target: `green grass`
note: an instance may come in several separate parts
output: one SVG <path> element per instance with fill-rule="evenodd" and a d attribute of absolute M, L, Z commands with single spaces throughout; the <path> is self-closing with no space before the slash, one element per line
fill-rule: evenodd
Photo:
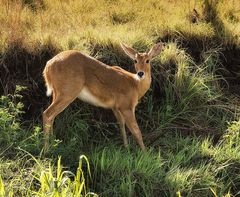
<path fill-rule="evenodd" d="M 41 197 L 50 196 L 54 197 L 63 196 L 99 196 L 94 193 L 89 191 L 87 187 L 87 180 L 83 170 L 83 162 L 86 162 L 87 170 L 86 170 L 91 180 L 90 166 L 88 160 L 84 155 L 80 156 L 79 161 L 78 167 L 75 174 L 67 170 L 63 170 L 61 163 L 61 157 L 58 158 L 56 167 L 49 162 L 42 159 L 38 159 L 33 156 L 25 151 L 21 150 L 26 154 L 21 154 L 21 157 L 19 157 L 17 163 L 7 162 L 3 165 L 1 165 L 1 173 L 8 172 L 8 176 L 12 173 L 12 177 L 5 176 L 7 175 L 0 176 L 0 192 L 1 196 L 36 196 Z M 4 185 L 4 180 L 8 180 L 8 184 Z M 21 165 L 22 169 L 18 169 Z"/>
<path fill-rule="evenodd" d="M 217 143 L 213 139 L 214 135 L 205 137 L 192 135 L 186 136 L 182 127 L 172 126 L 184 120 L 171 119 L 176 116 L 175 112 L 170 111 L 168 122 L 162 125 L 154 119 L 153 124 L 161 125 L 161 130 L 165 129 L 166 133 L 161 132 L 161 137 L 156 128 L 156 134 L 144 132 L 145 140 L 149 148 L 146 154 L 140 150 L 132 139 L 128 150 L 123 147 L 120 135 L 115 135 L 119 128 L 114 127 L 106 133 L 107 124 L 96 123 L 90 125 L 92 113 L 88 113 L 89 108 L 87 104 L 82 106 L 84 111 L 75 111 L 74 107 L 64 112 L 62 116 L 58 118 L 56 125 L 57 134 L 61 140 L 54 140 L 49 155 L 54 161 L 58 160 L 55 169 L 41 153 L 41 142 L 42 137 L 38 126 L 32 134 L 30 129 L 26 134 L 16 134 L 24 126 L 20 124 L 18 117 L 21 113 L 21 104 L 14 102 L 19 94 L 17 90 L 15 97 L 2 97 L 1 109 L 6 112 L 1 114 L 1 118 L 13 133 L 1 133 L 1 135 L 14 135 L 18 140 L 9 137 L 10 141 L 4 145 L 5 149 L 1 154 L 0 170 L 1 178 L 1 192 L 10 195 L 26 196 L 34 194 L 38 196 L 57 195 L 67 196 L 69 192 L 75 193 L 81 190 L 81 184 L 75 185 L 80 181 L 86 180 L 78 175 L 82 171 L 82 161 L 78 161 L 80 154 L 87 154 L 91 168 L 92 179 L 87 179 L 88 188 L 102 196 L 173 196 L 177 195 L 190 196 L 223 196 L 231 193 L 238 194 L 239 177 L 237 173 L 239 168 L 239 140 L 240 124 L 238 120 L 226 125 L 227 129 Z M 63 170 L 57 155 L 61 155 L 63 166 L 70 166 L 70 171 Z M 39 160 L 25 152 L 22 148 L 40 156 Z M 83 167 L 83 171 L 89 171 L 89 163 Z M 71 171 L 78 171 L 74 176 Z M 11 126 L 19 123 L 18 127 Z M 159 113 L 164 113 L 164 108 Z M 6 116 L 11 118 L 2 119 Z M 154 143 L 150 142 L 154 139 Z"/>
<path fill-rule="evenodd" d="M 206 0 L 198 1 L 161 1 L 156 0 L 142 1 L 104 0 L 71 1 L 67 2 L 54 0 L 32 1 L 20 1 L 0 0 L 0 42 L 1 92 L 5 95 L 0 98 L 0 196 L 80 196 L 89 196 L 91 191 L 101 196 L 205 196 L 238 196 L 240 188 L 240 150 L 239 135 L 240 131 L 239 110 L 239 95 L 230 93 L 231 85 L 225 76 L 231 76 L 237 83 L 238 75 L 230 75 L 229 73 L 238 73 L 239 64 L 237 55 L 240 47 L 239 39 L 240 27 L 239 3 L 235 1 L 210 1 Z M 46 155 L 42 154 L 43 138 L 41 123 L 41 112 L 48 105 L 41 73 L 47 60 L 60 51 L 70 49 L 77 49 L 89 54 L 106 63 L 133 71 L 133 63 L 125 55 L 120 46 L 121 41 L 141 51 L 146 51 L 152 44 L 161 40 L 165 42 L 165 47 L 161 54 L 152 61 L 152 74 L 153 82 L 151 88 L 139 104 L 136 111 L 136 116 L 143 134 L 143 139 L 149 151 L 145 152 L 140 151 L 132 136 L 128 136 L 130 144 L 128 149 L 124 148 L 116 120 L 110 111 L 94 107 L 79 101 L 73 103 L 55 120 L 54 133 L 50 150 Z M 193 9 L 197 10 L 199 16 L 193 20 Z M 229 53 L 225 58 L 231 63 L 224 65 L 225 52 Z M 24 89 L 15 84 L 26 85 Z"/>

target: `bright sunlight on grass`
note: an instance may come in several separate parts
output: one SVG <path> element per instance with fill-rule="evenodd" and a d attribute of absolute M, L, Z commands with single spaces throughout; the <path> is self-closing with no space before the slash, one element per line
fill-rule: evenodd
<path fill-rule="evenodd" d="M 240 45 L 240 3 L 236 0 L 181 0 L 177 1 L 151 0 L 144 1 L 130 0 L 73 0 L 69 1 L 51 0 L 0 0 L 0 133 L 0 196 L 74 196 L 155 197 L 164 196 L 223 197 L 238 196 L 240 192 L 240 128 L 239 109 Z M 62 113 L 56 119 L 54 127 L 54 136 L 51 140 L 50 149 L 47 154 L 43 154 L 42 112 L 49 104 L 43 79 L 42 72 L 47 61 L 60 51 L 75 49 L 92 56 L 107 64 L 121 67 L 134 73 L 133 63 L 122 51 L 120 44 L 125 43 L 143 52 L 159 41 L 163 42 L 165 46 L 161 54 L 152 60 L 152 84 L 150 89 L 140 102 L 136 110 L 136 116 L 143 135 L 144 142 L 148 148 L 147 152 L 141 152 L 130 134 L 127 135 L 130 143 L 129 149 L 124 148 L 116 120 L 110 111 L 94 107 L 76 100 Z"/>

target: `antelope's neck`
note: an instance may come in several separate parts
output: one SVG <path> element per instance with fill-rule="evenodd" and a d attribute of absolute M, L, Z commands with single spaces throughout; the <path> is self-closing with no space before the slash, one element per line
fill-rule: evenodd
<path fill-rule="evenodd" d="M 138 84 L 138 98 L 140 101 L 141 97 L 143 97 L 150 87 L 151 83 L 151 72 L 150 72 L 146 74 L 145 75 L 144 79 L 140 80 Z"/>

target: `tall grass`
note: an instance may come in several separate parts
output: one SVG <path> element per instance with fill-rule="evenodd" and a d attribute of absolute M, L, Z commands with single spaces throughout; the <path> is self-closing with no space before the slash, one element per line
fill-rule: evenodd
<path fill-rule="evenodd" d="M 134 153 L 130 152 L 132 151 L 117 149 L 113 146 L 112 147 L 99 150 L 95 149 L 92 155 L 95 170 L 94 177 L 96 181 L 95 184 L 98 189 L 102 188 L 101 189 L 103 196 L 149 196 L 154 195 L 156 189 L 157 191 L 159 186 L 163 180 L 159 179 L 163 174 L 162 168 L 163 162 L 160 155 L 151 150 L 144 154 L 140 150 Z"/>
<path fill-rule="evenodd" d="M 99 1 L 94 0 L 63 2 L 55 0 L 53 1 L 44 0 L 39 4 L 34 1 L 30 4 L 20 0 L 15 1 L 5 0 L 1 0 L 0 11 L 1 9 L 0 20 L 2 25 L 1 36 L 1 45 L 7 47 L 10 42 L 22 42 L 25 47 L 33 49 L 37 45 L 48 42 L 48 40 L 56 41 L 62 49 L 76 48 L 86 50 L 84 44 L 89 43 L 89 39 L 94 39 L 98 41 L 109 40 L 116 42 L 122 41 L 128 43 L 134 43 L 135 40 L 154 40 L 169 35 L 177 35 L 176 37 L 187 39 L 194 36 L 204 39 L 220 35 L 222 40 L 228 40 L 238 45 L 240 41 L 236 38 L 239 33 L 239 23 L 236 22 L 240 19 L 239 11 L 239 4 L 235 2 L 231 3 L 226 0 L 219 3 L 216 1 L 197 1 L 191 0 L 187 1 L 183 0 L 175 2 L 158 1 L 154 0 L 144 2 L 136 1 L 107 1 L 103 0 Z M 225 30 L 222 35 L 216 30 L 211 22 L 209 24 L 207 13 L 212 12 L 211 8 L 216 9 L 217 17 Z M 190 16 L 192 16 L 193 9 L 197 10 L 199 17 L 198 23 L 191 23 Z M 31 9 L 33 4 L 36 9 Z"/>
<path fill-rule="evenodd" d="M 0 19 L 1 25 L 0 36 L 0 65 L 2 70 L 0 82 L 5 94 L 18 82 L 27 85 L 21 96 L 17 90 L 14 95 L 6 95 L 0 98 L 0 195 L 17 196 L 89 196 L 93 190 L 101 196 L 222 196 L 239 195 L 239 146 L 239 98 L 235 95 L 230 95 L 226 88 L 228 84 L 222 74 L 228 72 L 222 63 L 223 50 L 226 46 L 239 48 L 239 4 L 234 1 L 193 1 L 163 1 L 153 0 L 147 1 L 101 0 L 59 1 L 55 0 L 31 1 L 20 1 L 0 0 Z M 85 103 L 75 102 L 58 117 L 54 126 L 54 136 L 49 153 L 45 156 L 41 155 L 42 143 L 42 135 L 40 115 L 47 102 L 43 81 L 40 76 L 46 61 L 60 50 L 75 49 L 85 52 L 108 64 L 120 66 L 133 72 L 133 62 L 126 57 L 120 47 L 120 43 L 124 42 L 142 52 L 146 51 L 152 44 L 161 40 L 165 42 L 165 47 L 160 56 L 152 60 L 152 86 L 138 106 L 136 115 L 144 137 L 144 141 L 148 148 L 146 154 L 140 151 L 131 136 L 127 136 L 131 145 L 128 150 L 123 148 L 118 126 L 111 112 L 106 110 L 92 107 Z M 29 111 L 29 116 L 36 114 L 31 123 L 22 121 L 24 109 Z M 86 154 L 90 162 L 83 163 L 85 157 L 78 157 Z M 82 172 L 88 172 L 91 164 L 91 177 Z M 35 110 L 30 114 L 31 106 L 35 106 Z M 22 153 L 24 149 L 31 154 Z M 26 103 L 24 108 L 21 100 Z M 28 102 L 29 97 L 34 98 Z"/>
<path fill-rule="evenodd" d="M 29 172 L 29 165 L 21 163 L 26 160 L 18 155 L 19 163 L 10 162 L 11 169 L 7 170 L 8 166 L 5 158 L 2 159 L 1 173 L 2 179 L 6 183 L 0 191 L 14 195 L 33 194 L 39 196 L 50 195 L 73 195 L 81 191 L 86 195 L 84 187 L 78 180 L 85 180 L 80 173 L 82 164 L 78 162 L 79 154 L 86 153 L 92 164 L 92 175 L 93 183 L 90 187 L 99 194 L 105 196 L 173 196 L 177 195 L 196 196 L 210 196 L 214 194 L 221 196 L 231 193 L 238 194 L 239 177 L 234 173 L 238 168 L 238 148 L 239 122 L 225 123 L 237 118 L 238 108 L 234 108 L 230 101 L 226 98 L 220 84 L 223 78 L 217 74 L 222 65 L 218 65 L 218 49 L 213 52 L 206 51 L 200 64 L 196 64 L 188 54 L 175 42 L 171 42 L 166 45 L 161 55 L 152 62 L 154 83 L 149 93 L 138 107 L 137 114 L 144 136 L 144 140 L 150 149 L 145 153 L 139 151 L 130 136 L 130 149 L 121 149 L 122 145 L 118 127 L 114 124 L 115 120 L 111 118 L 107 123 L 103 122 L 110 117 L 106 112 L 106 116 L 95 116 L 103 110 L 90 108 L 88 104 L 81 104 L 81 108 L 77 103 L 67 110 L 57 119 L 55 127 L 56 140 L 52 144 L 51 150 L 48 156 L 56 158 L 56 155 L 61 155 L 63 164 L 77 170 L 76 178 L 71 178 L 72 173 L 62 170 L 59 159 L 55 175 L 53 166 L 45 163 L 45 161 L 34 159 L 36 164 L 31 172 L 31 176 L 26 176 Z M 0 133 L 9 136 L 9 146 L 1 155 L 11 158 L 11 152 L 17 153 L 15 148 L 19 146 L 37 155 L 42 150 L 40 129 L 36 127 L 33 134 L 31 129 L 23 133 L 16 133 L 13 129 L 14 124 L 19 124 L 17 129 L 24 131 L 23 126 L 17 118 L 21 110 L 9 119 L 4 119 L 1 125 L 8 124 L 9 130 L 15 132 L 11 138 L 11 132 Z M 16 96 L 2 97 L 6 100 L 1 105 L 2 117 L 7 117 L 18 110 Z M 98 56 L 104 59 L 108 50 L 114 48 L 109 55 L 118 57 L 114 60 L 118 63 L 125 56 L 117 56 L 121 53 L 116 45 L 109 48 L 100 45 Z M 10 179 L 5 178 L 14 172 L 11 168 L 18 168 L 22 165 L 22 169 Z M 147 43 L 138 42 L 135 46 L 142 50 L 147 48 Z M 26 190 L 26 185 L 31 186 L 31 190 Z M 23 184 L 18 184 L 20 179 L 24 180 Z M 217 135 L 220 140 L 214 141 Z M 88 170 L 88 165 L 84 168 Z M 199 137 L 195 136 L 200 133 Z"/>
<path fill-rule="evenodd" d="M 153 76 L 154 80 L 153 89 L 153 93 L 149 95 L 142 105 L 142 107 L 139 111 L 139 117 L 143 116 L 142 121 L 145 127 L 145 130 L 148 130 L 145 135 L 151 141 L 150 145 L 159 144 L 158 139 L 162 136 L 165 131 L 180 131 L 184 134 L 191 134 L 217 136 L 222 135 L 222 133 L 226 128 L 226 120 L 232 120 L 236 117 L 238 117 L 239 111 L 238 107 L 232 103 L 225 95 L 220 83 L 226 83 L 223 77 L 218 74 L 222 67 L 218 60 L 218 56 L 220 52 L 217 48 L 212 52 L 206 51 L 203 59 L 200 63 L 196 64 L 190 56 L 184 50 L 180 49 L 177 43 L 168 43 L 165 48 L 160 57 L 153 62 Z M 143 121 L 149 116 L 151 121 Z"/>
<path fill-rule="evenodd" d="M 79 163 L 76 174 L 72 173 L 71 171 L 63 170 L 61 163 L 61 157 L 58 158 L 57 165 L 56 167 L 49 162 L 49 163 L 43 160 L 38 159 L 30 155 L 31 159 L 26 159 L 27 156 L 29 156 L 29 153 L 25 153 L 25 156 L 22 157 L 20 163 L 16 164 L 11 164 L 9 165 L 18 168 L 23 166 L 23 169 L 17 169 L 17 175 L 15 174 L 10 178 L 3 174 L 3 179 L 0 175 L 0 192 L 1 196 L 36 196 L 41 197 L 50 196 L 54 197 L 61 196 L 65 197 L 72 196 L 98 196 L 96 193 L 90 192 L 87 186 L 87 182 L 84 174 L 83 165 L 83 161 L 85 161 L 87 165 L 87 171 L 91 179 L 90 166 L 87 158 L 83 154 L 79 159 Z M 4 185 L 4 179 L 8 183 Z"/>

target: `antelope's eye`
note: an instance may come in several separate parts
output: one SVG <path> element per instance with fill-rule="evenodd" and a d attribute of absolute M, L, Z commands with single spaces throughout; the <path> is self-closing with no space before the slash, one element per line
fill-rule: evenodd
<path fill-rule="evenodd" d="M 134 61 L 135 65 L 137 62 L 136 58 Z"/>
<path fill-rule="evenodd" d="M 146 61 L 147 65 L 150 61 L 148 58 Z"/>

